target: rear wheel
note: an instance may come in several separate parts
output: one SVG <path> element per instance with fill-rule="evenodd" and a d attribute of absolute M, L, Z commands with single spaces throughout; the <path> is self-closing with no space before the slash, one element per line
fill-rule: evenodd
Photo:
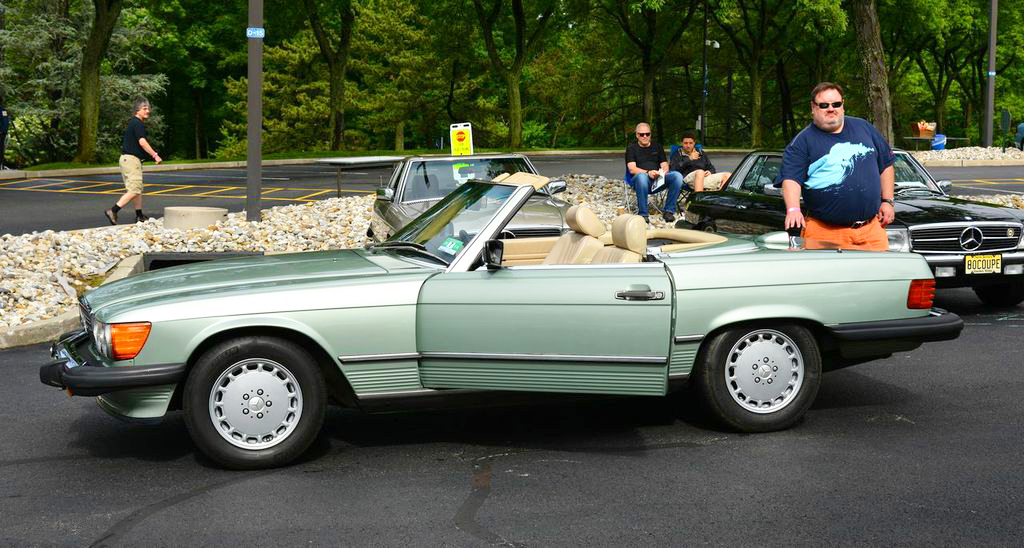
<path fill-rule="evenodd" d="M 304 349 L 286 340 L 260 336 L 252 336 L 229 340 L 211 347 L 195 364 L 186 383 L 183 400 L 186 424 L 193 440 L 203 453 L 225 466 L 238 469 L 266 468 L 287 464 L 304 452 L 315 439 L 323 423 L 326 403 L 326 390 L 323 378 L 314 360 Z"/>
<path fill-rule="evenodd" d="M 821 357 L 816 340 L 808 330 L 798 325 L 784 323 L 776 325 L 769 324 L 737 326 L 718 333 L 703 352 L 697 379 L 701 392 L 712 413 L 727 426 L 743 432 L 763 432 L 784 429 L 796 423 L 804 414 L 815 398 L 821 375 Z"/>
<path fill-rule="evenodd" d="M 1012 307 L 1024 302 L 1024 283 L 1019 282 L 1015 283 L 1005 283 L 975 287 L 973 289 L 979 299 L 986 305 L 997 307 Z"/>

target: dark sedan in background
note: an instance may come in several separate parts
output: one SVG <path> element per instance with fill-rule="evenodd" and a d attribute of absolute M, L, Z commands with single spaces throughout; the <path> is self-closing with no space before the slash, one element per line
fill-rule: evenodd
<path fill-rule="evenodd" d="M 1024 226 L 1024 211 L 1015 208 L 974 202 L 950 197 L 944 190 L 951 184 L 947 181 L 935 181 L 923 166 L 905 151 L 896 151 L 895 170 L 895 222 L 886 228 L 889 237 L 890 251 L 919 253 L 926 259 L 934 274 L 938 287 L 970 287 L 984 303 L 996 306 L 1014 306 L 1024 301 L 1024 240 L 1020 237 Z M 777 151 L 754 151 L 742 160 L 725 188 L 716 192 L 692 193 L 684 199 L 682 227 L 743 234 L 759 234 L 784 229 L 785 207 L 778 185 L 783 153 Z"/>

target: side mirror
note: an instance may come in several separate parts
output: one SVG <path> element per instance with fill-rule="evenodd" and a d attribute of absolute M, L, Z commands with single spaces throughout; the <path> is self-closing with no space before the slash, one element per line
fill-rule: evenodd
<path fill-rule="evenodd" d="M 376 189 L 376 199 L 386 201 L 392 201 L 393 199 L 394 192 L 392 188 L 385 187 Z"/>
<path fill-rule="evenodd" d="M 781 188 L 776 187 L 773 183 L 768 183 L 763 185 L 762 190 L 763 188 L 763 194 L 771 196 L 782 196 Z"/>
<path fill-rule="evenodd" d="M 502 268 L 503 250 L 503 241 L 501 240 L 492 239 L 485 243 L 483 261 L 486 267 L 490 272 Z"/>
<path fill-rule="evenodd" d="M 948 180 L 941 180 L 936 182 L 939 187 L 943 192 L 947 192 L 948 190 L 952 185 L 952 181 Z"/>
<path fill-rule="evenodd" d="M 553 195 L 557 193 L 564 192 L 567 188 L 567 184 L 564 180 L 556 179 L 552 179 L 544 188 L 545 192 L 549 195 Z"/>

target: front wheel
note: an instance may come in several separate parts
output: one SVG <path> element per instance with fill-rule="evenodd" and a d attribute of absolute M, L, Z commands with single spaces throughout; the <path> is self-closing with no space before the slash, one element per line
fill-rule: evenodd
<path fill-rule="evenodd" d="M 798 325 L 786 323 L 740 326 L 727 329 L 714 336 L 702 352 L 702 359 L 698 366 L 698 385 L 711 412 L 726 425 L 741 432 L 764 432 L 785 429 L 797 422 L 804 414 L 815 398 L 821 375 L 821 357 L 816 340 L 808 330 Z"/>
<path fill-rule="evenodd" d="M 300 346 L 285 340 L 261 336 L 248 336 L 221 342 L 205 352 L 192 369 L 186 382 L 183 400 L 186 425 L 195 443 L 203 453 L 224 466 L 237 469 L 254 469 L 278 466 L 289 463 L 306 450 L 315 439 L 323 423 L 326 403 L 326 390 L 323 378 L 313 358 Z"/>
<path fill-rule="evenodd" d="M 1005 283 L 975 287 L 973 289 L 977 296 L 984 304 L 995 307 L 1012 307 L 1024 302 L 1024 282 L 1019 282 L 1015 283 Z"/>

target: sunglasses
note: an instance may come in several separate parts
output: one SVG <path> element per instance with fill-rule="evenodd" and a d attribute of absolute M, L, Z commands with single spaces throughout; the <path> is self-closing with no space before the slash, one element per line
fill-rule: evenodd
<path fill-rule="evenodd" d="M 637 132 L 636 135 L 642 137 L 650 136 L 652 134 L 649 132 L 644 133 L 638 132 Z"/>
<path fill-rule="evenodd" d="M 829 102 L 815 103 L 818 108 L 823 110 L 828 108 L 831 104 L 831 107 L 837 109 L 843 106 L 843 101 L 834 101 L 836 102 L 827 103 Z"/>

